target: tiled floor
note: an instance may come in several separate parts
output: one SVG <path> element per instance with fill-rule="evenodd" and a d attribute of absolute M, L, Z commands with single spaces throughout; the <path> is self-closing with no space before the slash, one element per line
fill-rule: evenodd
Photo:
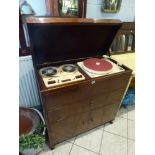
<path fill-rule="evenodd" d="M 104 125 L 75 137 L 64 142 L 56 146 L 54 150 L 49 150 L 49 148 L 45 147 L 43 152 L 42 152 L 38 155 L 134 155 L 135 149 L 134 151 L 135 145 L 135 136 L 134 132 L 135 128 L 135 106 L 133 105 L 126 108 L 128 109 L 121 108 L 113 124 L 108 123 Z"/>

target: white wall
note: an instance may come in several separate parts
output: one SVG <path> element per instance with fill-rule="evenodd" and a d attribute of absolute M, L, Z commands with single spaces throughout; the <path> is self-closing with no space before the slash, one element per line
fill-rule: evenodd
<path fill-rule="evenodd" d="M 135 0 L 122 0 L 122 3 L 120 11 L 117 13 L 105 13 L 101 11 L 101 8 L 103 0 L 87 0 L 87 10 L 86 17 L 89 18 L 106 18 L 119 19 L 123 21 L 134 21 L 135 13 Z M 46 9 L 45 0 L 27 0 L 27 1 L 32 7 L 36 13 L 37 16 L 42 15 L 42 16 L 47 14 Z M 19 4 L 20 4 L 25 0 L 19 0 Z M 23 6 L 23 10 L 28 11 L 24 8 Z"/>
<path fill-rule="evenodd" d="M 40 16 L 46 15 L 47 11 L 46 13 L 46 7 L 45 0 L 26 0 L 31 6 L 35 12 L 37 16 L 41 15 Z M 26 12 L 30 12 L 25 8 L 27 7 L 23 7 L 23 10 Z M 19 0 L 19 5 L 21 5 L 24 0 Z"/>
<path fill-rule="evenodd" d="M 119 12 L 117 13 L 105 13 L 101 11 L 102 2 L 104 1 L 101 0 L 87 0 L 87 10 L 86 17 L 89 18 L 106 18 L 119 19 L 123 21 L 134 21 L 135 13 L 135 0 L 122 0 L 122 4 Z"/>

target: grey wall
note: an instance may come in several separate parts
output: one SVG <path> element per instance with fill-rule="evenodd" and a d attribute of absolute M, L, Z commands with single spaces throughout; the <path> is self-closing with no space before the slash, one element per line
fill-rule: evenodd
<path fill-rule="evenodd" d="M 101 11 L 102 1 L 103 0 L 87 0 L 87 10 L 86 17 L 89 18 L 106 18 L 119 19 L 123 21 L 134 21 L 135 13 L 135 0 L 122 0 L 122 3 L 120 11 L 117 13 L 105 13 Z"/>

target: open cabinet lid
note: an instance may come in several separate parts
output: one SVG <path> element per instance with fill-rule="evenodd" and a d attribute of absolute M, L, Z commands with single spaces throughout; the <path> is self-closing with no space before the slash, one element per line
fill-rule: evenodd
<path fill-rule="evenodd" d="M 83 58 L 98 56 L 105 54 L 109 51 L 110 46 L 116 34 L 122 23 L 120 20 L 104 19 L 95 19 L 73 18 L 61 18 L 41 17 L 28 17 L 26 19 L 29 35 L 31 50 L 32 55 L 34 64 L 41 64 L 51 62 L 63 61 L 68 60 Z"/>

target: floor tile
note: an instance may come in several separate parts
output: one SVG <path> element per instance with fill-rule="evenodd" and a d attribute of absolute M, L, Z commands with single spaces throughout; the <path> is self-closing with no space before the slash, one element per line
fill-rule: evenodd
<path fill-rule="evenodd" d="M 127 114 L 128 112 L 127 108 L 122 108 L 124 107 L 120 108 L 117 114 L 117 117 L 122 117 L 127 119 Z"/>
<path fill-rule="evenodd" d="M 51 151 L 51 150 L 47 144 L 45 144 L 41 152 Z"/>
<path fill-rule="evenodd" d="M 133 139 L 135 139 L 135 122 L 133 121 L 128 120 L 128 138 Z"/>
<path fill-rule="evenodd" d="M 127 119 L 119 117 L 116 117 L 116 118 L 113 123 L 114 124 L 107 123 L 104 128 L 104 130 L 109 132 L 112 133 L 125 137 L 127 137 Z"/>
<path fill-rule="evenodd" d="M 62 142 L 64 143 L 61 143 L 55 146 L 54 150 L 49 150 L 41 153 L 38 155 L 69 155 L 72 145 L 73 144 L 66 142 Z"/>
<path fill-rule="evenodd" d="M 132 105 L 128 106 L 128 119 L 131 120 L 135 120 L 135 105 Z"/>
<path fill-rule="evenodd" d="M 74 142 L 76 138 L 77 137 L 72 137 L 74 138 L 71 138 L 65 141 L 72 143 L 74 143 Z"/>
<path fill-rule="evenodd" d="M 101 141 L 103 132 L 103 130 L 98 129 L 95 129 L 91 130 L 85 133 L 78 136 L 77 137 L 74 143 L 78 145 L 93 151 L 98 153 L 100 148 Z"/>
<path fill-rule="evenodd" d="M 97 155 L 97 153 L 92 152 L 80 147 L 79 147 L 75 145 L 73 145 L 73 147 L 71 151 L 70 155 Z"/>
<path fill-rule="evenodd" d="M 103 136 L 101 147 L 100 153 L 103 155 L 127 155 L 127 139 L 113 134 L 106 132 L 105 133 L 104 131 Z"/>
<path fill-rule="evenodd" d="M 131 140 L 128 139 L 128 155 L 135 155 L 135 141 Z"/>
<path fill-rule="evenodd" d="M 105 125 L 101 125 L 97 127 L 94 129 L 98 129 L 103 130 Z"/>

